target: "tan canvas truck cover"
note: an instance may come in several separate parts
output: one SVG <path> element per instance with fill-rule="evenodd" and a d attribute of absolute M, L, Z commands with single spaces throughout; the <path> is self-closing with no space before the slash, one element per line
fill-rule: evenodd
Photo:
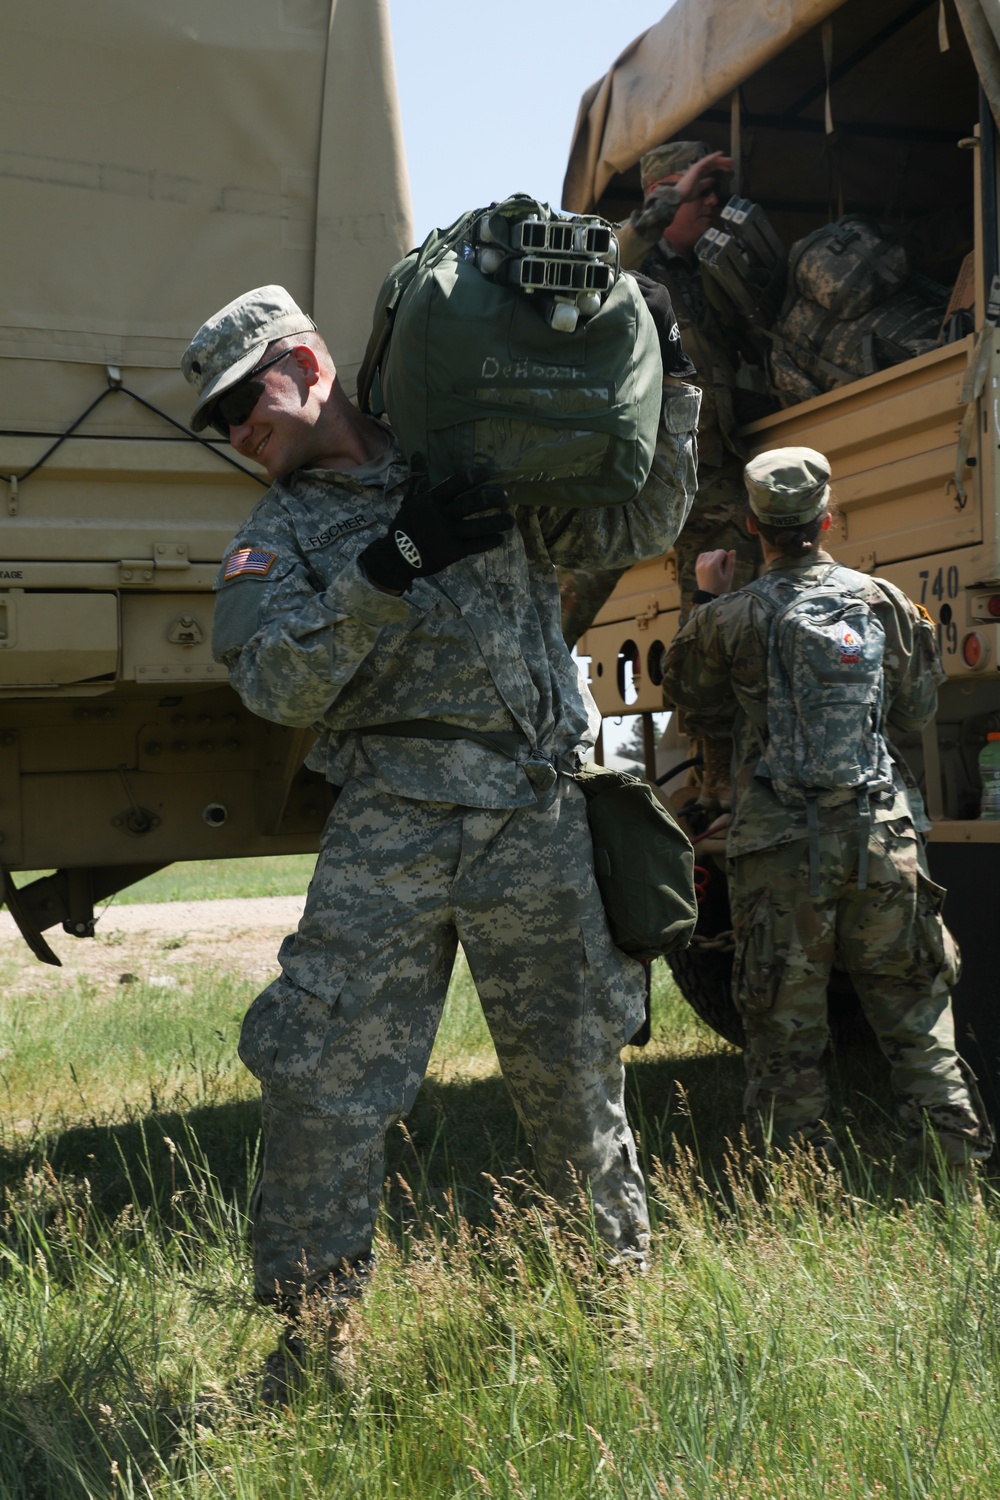
<path fill-rule="evenodd" d="M 766 63 L 844 7 L 845 0 L 749 0 L 735 5 L 728 0 L 678 0 L 668 13 L 626 48 L 605 76 L 587 90 L 581 101 L 563 188 L 563 207 L 572 212 L 591 212 L 602 199 L 614 178 L 629 173 L 644 152 L 676 135 L 678 131 L 714 105 L 730 110 L 733 92 Z M 1000 0 L 953 0 L 995 118 L 1000 122 Z M 887 22 L 921 7 L 901 4 L 884 8 Z M 943 0 L 927 0 L 937 8 Z"/>
<path fill-rule="evenodd" d="M 0 358 L 0 418 L 5 433 L 63 431 L 98 390 L 105 364 L 118 366 L 146 397 L 185 423 L 192 400 L 178 370 L 179 355 L 202 320 L 249 286 L 278 281 L 315 317 L 350 380 L 364 350 L 373 299 L 385 268 L 410 246 L 410 212 L 385 0 L 213 0 L 212 5 L 151 0 L 16 0 L 4 12 L 4 86 L 0 100 Z M 131 402 L 105 401 L 86 431 L 168 436 L 162 424 Z"/>
<path fill-rule="evenodd" d="M 171 860 L 315 848 L 325 797 L 299 770 L 310 738 L 248 716 L 211 657 L 212 582 L 226 545 L 263 492 L 264 479 L 212 434 L 200 444 L 185 430 L 194 397 L 177 368 L 182 351 L 203 320 L 245 289 L 282 283 L 325 332 L 349 392 L 365 347 L 374 298 L 386 270 L 411 247 L 410 207 L 385 0 L 91 0 L 15 0 L 5 9 L 0 127 L 0 809 L 0 868 L 69 870 L 73 877 L 23 898 L 28 929 L 72 917 L 71 931 L 87 931 L 94 897 Z"/>

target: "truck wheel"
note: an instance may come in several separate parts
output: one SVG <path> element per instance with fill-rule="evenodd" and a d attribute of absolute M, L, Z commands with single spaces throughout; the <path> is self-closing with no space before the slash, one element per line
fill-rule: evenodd
<path fill-rule="evenodd" d="M 670 955 L 666 959 L 682 996 L 701 1019 L 726 1040 L 741 1049 L 745 1043 L 743 1023 L 732 1001 L 731 992 L 732 951 L 693 946 Z"/>
<path fill-rule="evenodd" d="M 670 955 L 666 959 L 682 996 L 701 1019 L 726 1040 L 741 1049 L 745 1043 L 743 1023 L 732 1001 L 731 980 L 733 957 L 732 923 L 725 870 L 713 855 L 707 855 L 696 861 L 695 880 L 698 897 L 698 917 L 696 929 L 689 947 Z"/>

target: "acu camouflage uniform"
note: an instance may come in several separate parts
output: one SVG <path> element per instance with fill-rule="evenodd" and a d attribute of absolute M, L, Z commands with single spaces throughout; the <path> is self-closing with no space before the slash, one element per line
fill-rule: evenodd
<path fill-rule="evenodd" d="M 940 916 L 944 891 L 929 879 L 917 831 L 927 823 L 913 808 L 902 773 L 895 767 L 894 787 L 873 801 L 867 888 L 858 891 L 859 816 L 854 792 L 846 792 L 843 805 L 822 808 L 819 844 L 819 896 L 811 897 L 806 813 L 780 802 L 769 786 L 754 777 L 762 749 L 752 721 L 766 722 L 767 662 L 770 615 L 764 603 L 744 590 L 699 606 L 673 641 L 665 666 L 665 701 L 685 709 L 694 732 L 734 737 L 733 814 L 727 837 L 728 873 L 736 943 L 732 997 L 745 1022 L 747 1085 L 744 1106 L 752 1138 L 786 1146 L 790 1140 L 826 1141 L 828 1092 L 821 1059 L 829 1040 L 826 991 L 835 956 L 845 965 L 887 1060 L 901 1118 L 916 1139 L 927 1121 L 936 1132 L 948 1161 L 988 1154 L 991 1142 L 970 1095 L 970 1074 L 956 1054 L 949 992 L 958 975 L 958 951 Z M 941 673 L 933 629 L 917 608 L 888 581 L 855 575 L 885 631 L 884 679 L 887 728 L 916 732 L 933 716 Z M 763 575 L 782 570 L 819 581 L 832 558 L 820 551 L 814 558 L 770 562 Z"/>
<path fill-rule="evenodd" d="M 664 551 L 680 528 L 693 493 L 697 392 L 667 392 L 661 440 L 646 489 L 627 507 L 577 512 L 522 509 L 500 547 L 420 578 L 400 597 L 371 586 L 355 559 L 387 527 L 402 500 L 409 471 L 394 444 L 383 460 L 349 472 L 302 470 L 273 485 L 232 544 L 231 553 L 252 547 L 268 559 L 265 574 L 219 575 L 214 645 L 244 703 L 266 719 L 319 730 L 310 759 L 341 791 L 330 818 L 299 930 L 281 945 L 281 976 L 250 1006 L 239 1053 L 262 1085 L 266 1143 L 255 1214 L 255 1280 L 259 1297 L 292 1306 L 309 1290 L 343 1291 L 345 1270 L 368 1266 L 382 1186 L 385 1131 L 411 1107 L 430 1055 L 458 943 L 463 944 L 512 1096 L 548 1192 L 569 1205 L 582 1184 L 591 1195 L 597 1230 L 612 1254 L 641 1258 L 649 1236 L 644 1187 L 625 1113 L 620 1050 L 643 1018 L 643 967 L 613 947 L 596 885 L 582 792 L 568 774 L 592 741 L 596 711 L 561 636 L 555 562 L 628 564 Z M 421 737 L 418 718 L 455 726 L 455 741 Z"/>

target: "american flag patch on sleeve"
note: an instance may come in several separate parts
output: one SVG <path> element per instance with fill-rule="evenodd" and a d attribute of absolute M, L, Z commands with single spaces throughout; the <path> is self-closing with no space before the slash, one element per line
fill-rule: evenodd
<path fill-rule="evenodd" d="M 224 568 L 223 579 L 227 581 L 242 575 L 266 576 L 276 559 L 276 553 L 250 548 L 244 548 L 232 553 L 227 560 Z"/>

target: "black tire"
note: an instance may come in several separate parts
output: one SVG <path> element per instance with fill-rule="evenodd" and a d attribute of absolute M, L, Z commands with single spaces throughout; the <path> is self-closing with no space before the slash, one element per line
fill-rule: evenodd
<path fill-rule="evenodd" d="M 682 996 L 700 1018 L 727 1041 L 740 1048 L 746 1044 L 743 1022 L 733 1002 L 731 992 L 732 952 L 692 947 L 667 957 L 667 961 Z M 874 1035 L 865 1017 L 856 993 L 846 972 L 834 969 L 828 993 L 828 1015 L 832 1042 L 839 1047 L 867 1047 L 876 1045 Z"/>
<path fill-rule="evenodd" d="M 732 950 L 706 949 L 693 946 L 667 957 L 667 961 L 682 996 L 701 1019 L 726 1040 L 740 1048 L 746 1044 L 742 1020 L 733 1003 L 731 994 Z"/>
<path fill-rule="evenodd" d="M 698 892 L 698 919 L 692 943 L 688 948 L 668 956 L 667 961 L 682 996 L 701 1019 L 726 1040 L 741 1048 L 746 1044 L 743 1023 L 732 1001 L 731 986 L 733 951 L 731 935 L 721 948 L 701 946 L 731 932 L 732 922 L 724 867 L 711 855 L 699 858 L 696 851 L 695 875 Z"/>

